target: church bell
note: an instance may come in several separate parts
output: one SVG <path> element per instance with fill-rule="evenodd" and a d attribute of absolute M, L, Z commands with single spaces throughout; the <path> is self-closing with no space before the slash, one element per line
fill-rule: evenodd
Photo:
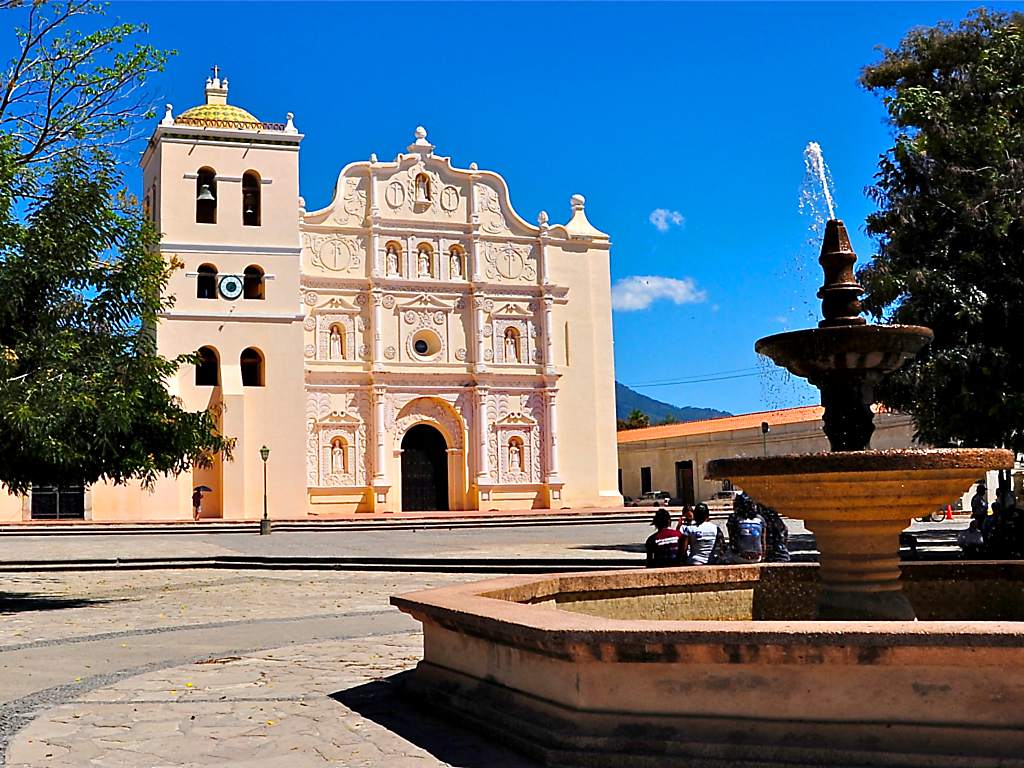
<path fill-rule="evenodd" d="M 203 184 L 197 197 L 197 201 L 214 201 L 215 199 L 208 184 Z"/>

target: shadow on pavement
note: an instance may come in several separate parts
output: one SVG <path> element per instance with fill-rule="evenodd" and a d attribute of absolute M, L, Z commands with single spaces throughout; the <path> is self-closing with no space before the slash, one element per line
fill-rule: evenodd
<path fill-rule="evenodd" d="M 539 764 L 501 746 L 474 732 L 427 713 L 405 694 L 404 682 L 413 672 L 408 671 L 332 694 L 330 697 L 365 718 L 374 722 L 454 768 L 538 768 Z"/>
<path fill-rule="evenodd" d="M 114 602 L 114 600 L 65 597 L 31 593 L 9 592 L 0 591 L 0 614 L 9 614 L 34 611 L 49 611 L 98 605 Z"/>

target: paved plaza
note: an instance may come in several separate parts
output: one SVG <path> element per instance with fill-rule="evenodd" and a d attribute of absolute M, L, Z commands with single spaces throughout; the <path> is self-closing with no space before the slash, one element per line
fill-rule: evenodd
<path fill-rule="evenodd" d="M 400 694 L 401 675 L 414 666 L 421 653 L 419 624 L 386 604 L 390 594 L 480 578 L 476 574 L 191 568 L 175 569 L 0 573 L 0 764 L 21 768 L 98 766 L 148 768 L 176 766 L 424 766 L 529 766 L 530 761 L 418 710 Z M 642 521 L 626 523 L 404 531 L 282 531 L 265 538 L 250 534 L 185 534 L 0 537 L 0 562 L 153 554 L 378 555 L 515 558 L 643 558 L 640 543 L 651 529 Z M 962 525 L 958 522 L 917 528 L 947 536 Z M 805 530 L 794 524 L 794 539 L 812 547 Z"/>

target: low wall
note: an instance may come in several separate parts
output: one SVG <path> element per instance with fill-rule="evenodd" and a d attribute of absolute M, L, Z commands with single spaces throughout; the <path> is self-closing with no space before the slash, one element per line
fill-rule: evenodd
<path fill-rule="evenodd" d="M 1024 766 L 1024 708 L 1019 706 L 1024 685 L 1024 624 L 1003 619 L 1020 617 L 1024 564 L 951 564 L 907 564 L 903 576 L 913 601 L 937 615 L 969 613 L 974 621 L 862 622 L 811 622 L 798 618 L 814 609 L 816 565 L 734 566 L 510 578 L 444 588 L 392 598 L 392 603 L 424 623 L 424 655 L 411 684 L 417 695 L 554 766 L 876 765 L 889 766 Z M 970 593 L 981 601 L 967 611 L 961 598 Z"/>

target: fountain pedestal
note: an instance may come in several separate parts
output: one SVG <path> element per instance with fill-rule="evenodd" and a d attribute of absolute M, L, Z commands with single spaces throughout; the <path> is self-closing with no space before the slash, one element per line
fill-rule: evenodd
<path fill-rule="evenodd" d="M 810 455 L 715 460 L 708 464 L 708 478 L 730 479 L 756 499 L 790 517 L 802 519 L 815 535 L 819 552 L 821 589 L 817 617 L 828 620 L 913 620 L 914 612 L 901 588 L 898 537 L 910 519 L 928 514 L 954 498 L 986 471 L 1012 465 L 1012 452 L 992 449 L 937 449 L 929 450 L 836 452 Z"/>

